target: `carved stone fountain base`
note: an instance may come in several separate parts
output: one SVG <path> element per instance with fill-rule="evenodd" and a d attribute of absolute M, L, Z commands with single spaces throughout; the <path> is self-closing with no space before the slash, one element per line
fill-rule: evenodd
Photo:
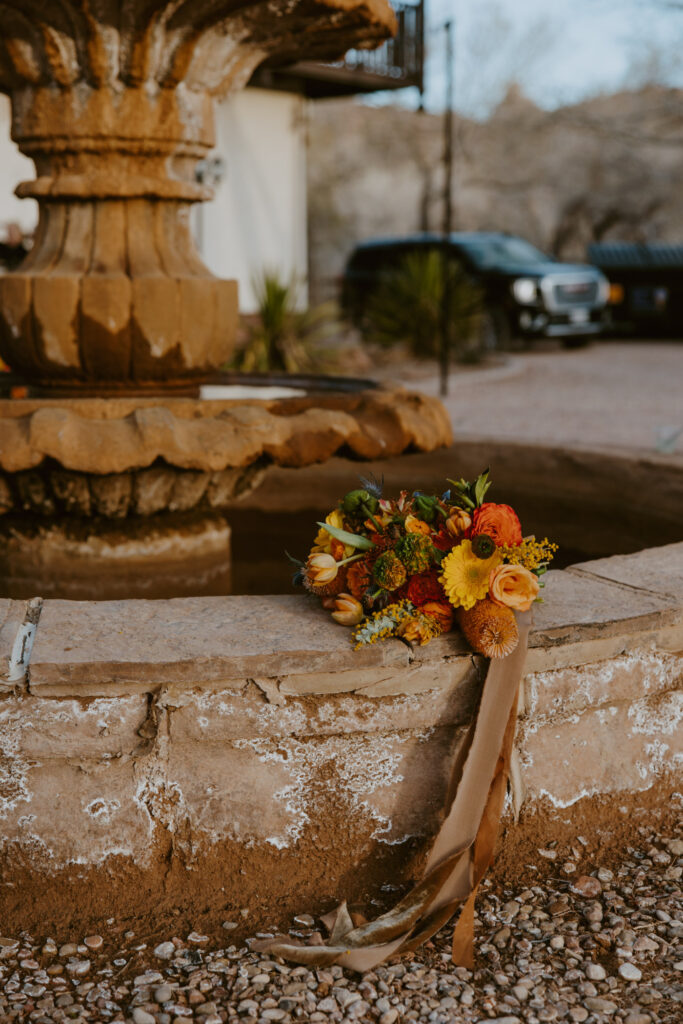
<path fill-rule="evenodd" d="M 269 466 L 298 467 L 322 463 L 337 453 L 361 460 L 388 458 L 409 451 L 431 451 L 451 442 L 448 416 L 438 400 L 402 390 L 327 391 L 309 381 L 308 390 L 292 390 L 292 397 L 205 400 L 176 397 L 143 397 L 0 400 L 0 596 L 21 598 L 34 594 L 75 599 L 189 596 L 230 593 L 230 529 L 224 516 L 239 498 L 255 488 Z"/>

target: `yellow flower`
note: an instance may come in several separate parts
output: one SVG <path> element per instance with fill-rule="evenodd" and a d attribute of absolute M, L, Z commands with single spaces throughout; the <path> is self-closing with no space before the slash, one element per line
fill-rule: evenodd
<path fill-rule="evenodd" d="M 398 636 L 411 643 L 416 643 L 421 646 L 425 645 L 433 638 L 443 632 L 441 624 L 433 618 L 427 615 L 421 614 L 417 614 L 404 619 L 398 626 L 396 631 Z"/>
<path fill-rule="evenodd" d="M 333 553 L 333 544 L 338 546 L 340 542 L 336 541 L 328 531 L 321 527 L 316 536 L 312 550 L 315 552 L 320 552 Z M 340 509 L 334 509 L 325 519 L 326 524 L 339 529 L 345 530 L 347 527 L 343 514 Z M 354 548 L 345 544 L 343 558 L 348 557 L 354 552 Z"/>
<path fill-rule="evenodd" d="M 503 561 L 497 551 L 487 559 L 478 558 L 472 551 L 471 541 L 464 540 L 442 560 L 440 580 L 449 599 L 455 607 L 472 608 L 476 602 L 486 597 L 488 593 L 490 573 Z"/>
<path fill-rule="evenodd" d="M 509 563 L 518 564 L 531 571 L 547 565 L 553 558 L 555 553 L 558 549 L 558 545 L 551 542 L 546 538 L 537 542 L 534 536 L 530 536 L 523 539 L 522 544 L 512 547 L 504 547 L 499 548 L 504 560 Z"/>
<path fill-rule="evenodd" d="M 334 600 L 332 615 L 333 619 L 340 624 L 346 626 L 354 626 L 359 624 L 364 617 L 364 612 L 361 603 L 348 593 L 340 593 Z"/>

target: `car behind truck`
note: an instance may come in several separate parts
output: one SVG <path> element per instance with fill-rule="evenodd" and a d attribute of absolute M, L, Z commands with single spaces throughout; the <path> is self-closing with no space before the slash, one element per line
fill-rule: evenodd
<path fill-rule="evenodd" d="M 588 249 L 589 259 L 608 277 L 610 284 L 610 295 L 608 311 L 608 327 L 612 333 L 649 337 L 655 336 L 683 339 L 683 245 L 658 243 L 644 244 L 612 242 L 591 244 Z"/>

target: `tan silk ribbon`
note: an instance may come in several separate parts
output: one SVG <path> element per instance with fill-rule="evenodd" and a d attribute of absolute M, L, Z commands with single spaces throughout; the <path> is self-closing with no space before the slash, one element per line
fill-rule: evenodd
<path fill-rule="evenodd" d="M 412 951 L 435 934 L 464 903 L 453 937 L 453 962 L 462 966 L 472 967 L 474 910 L 476 891 L 492 859 L 504 801 L 516 721 L 517 696 L 525 662 L 531 614 L 518 614 L 519 644 L 508 657 L 490 662 L 477 714 L 458 751 L 451 774 L 446 817 L 434 841 L 421 881 L 392 909 L 375 920 L 355 927 L 345 903 L 323 919 L 332 932 L 327 944 L 307 946 L 283 936 L 252 943 L 252 947 L 304 965 L 321 966 L 336 964 L 361 973 L 400 953 Z"/>

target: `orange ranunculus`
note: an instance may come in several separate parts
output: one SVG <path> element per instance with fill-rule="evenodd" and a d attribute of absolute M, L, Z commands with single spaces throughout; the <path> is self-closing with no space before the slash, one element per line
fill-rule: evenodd
<path fill-rule="evenodd" d="M 527 611 L 538 595 L 540 587 L 537 577 L 527 569 L 520 565 L 508 564 L 503 564 L 494 569 L 491 573 L 489 583 L 489 598 L 496 604 L 520 611 Z"/>
<path fill-rule="evenodd" d="M 446 528 L 449 534 L 457 538 L 466 536 L 467 532 L 472 525 L 472 519 L 466 511 L 461 509 L 453 509 L 446 521 Z"/>
<path fill-rule="evenodd" d="M 516 513 L 509 505 L 490 503 L 485 503 L 473 511 L 472 537 L 482 534 L 489 535 L 497 546 L 518 546 L 522 541 L 522 532 L 520 522 Z"/>
<path fill-rule="evenodd" d="M 406 517 L 404 524 L 407 533 L 417 533 L 429 536 L 431 532 L 431 528 L 426 522 L 411 514 Z"/>
<path fill-rule="evenodd" d="M 348 555 L 344 544 L 337 540 L 333 539 L 330 546 L 330 552 L 337 562 L 341 561 Z"/>
<path fill-rule="evenodd" d="M 444 633 L 450 631 L 453 624 L 453 608 L 449 603 L 440 601 L 430 601 L 421 606 L 420 611 L 437 621 Z"/>
<path fill-rule="evenodd" d="M 364 616 L 363 608 L 359 601 L 349 594 L 345 593 L 340 593 L 334 600 L 334 609 L 332 612 L 332 618 L 341 625 L 348 626 L 354 626 L 359 624 Z"/>

